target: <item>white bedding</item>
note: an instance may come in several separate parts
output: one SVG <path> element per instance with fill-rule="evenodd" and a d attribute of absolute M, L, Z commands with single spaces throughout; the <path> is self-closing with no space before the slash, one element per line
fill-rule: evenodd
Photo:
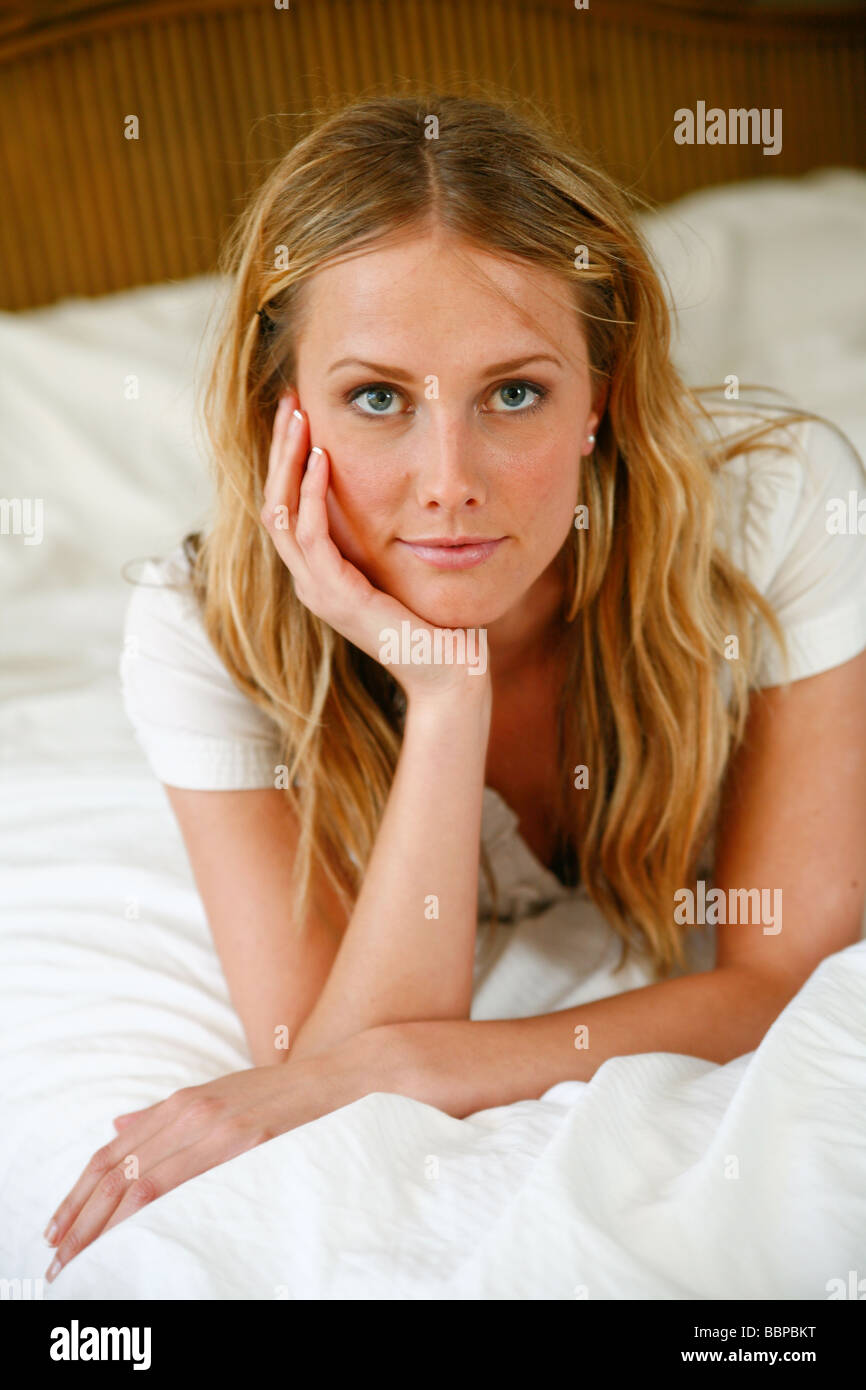
<path fill-rule="evenodd" d="M 191 380 L 198 334 L 216 285 L 206 277 L 0 319 L 0 473 L 4 497 L 43 497 L 44 542 L 1 537 L 0 724 L 4 794 L 0 803 L 0 1278 L 39 1278 L 51 1258 L 40 1231 L 92 1152 L 113 1135 L 110 1117 L 249 1063 L 172 815 L 121 711 L 117 666 L 121 617 L 128 595 L 119 567 L 134 556 L 162 553 L 206 514 L 208 483 L 190 431 Z M 828 1281 L 866 1275 L 866 940 L 824 961 L 753 1052 L 725 1066 L 658 1052 L 608 1061 L 589 1083 L 563 1083 L 543 1097 L 457 1120 L 410 1099 L 377 1093 L 199 1176 L 101 1237 L 44 1290 L 46 1298 L 828 1298 Z M 770 180 L 696 195 L 645 225 L 685 311 L 677 352 L 689 380 L 759 379 L 830 415 L 866 453 L 863 237 L 866 226 L 866 176 L 833 170 L 801 181 Z M 633 986 L 611 978 L 599 922 L 581 927 L 580 947 L 558 904 L 532 943 L 522 926 L 480 983 L 473 1017 L 540 1012 Z M 124 399 L 124 383 L 135 374 L 140 398 Z"/>

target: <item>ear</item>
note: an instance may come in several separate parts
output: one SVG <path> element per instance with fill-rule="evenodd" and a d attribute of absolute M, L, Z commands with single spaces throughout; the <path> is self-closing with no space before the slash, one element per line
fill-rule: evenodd
<path fill-rule="evenodd" d="M 605 383 L 600 389 L 593 401 L 592 411 L 587 421 L 587 431 L 597 434 L 599 425 L 605 414 L 609 392 L 609 384 Z"/>

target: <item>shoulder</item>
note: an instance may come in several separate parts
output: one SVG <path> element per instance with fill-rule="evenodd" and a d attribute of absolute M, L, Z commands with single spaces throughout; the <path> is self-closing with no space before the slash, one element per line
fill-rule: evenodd
<path fill-rule="evenodd" d="M 119 671 L 124 705 L 136 737 L 158 778 L 172 786 L 208 789 L 242 789 L 274 785 L 274 765 L 280 761 L 280 735 L 276 724 L 237 686 L 208 636 L 190 578 L 189 562 L 181 544 L 163 558 L 144 561 L 135 578 L 126 609 Z"/>
<path fill-rule="evenodd" d="M 784 427 L 779 425 L 752 447 L 736 451 L 720 465 L 714 476 L 718 506 L 716 522 L 717 537 L 730 557 L 764 593 L 783 554 L 784 546 L 804 484 L 808 429 L 806 421 Z M 761 417 L 739 409 L 726 409 L 716 406 L 713 410 L 713 424 L 719 440 L 727 447 L 733 446 L 753 428 L 763 423 Z"/>
<path fill-rule="evenodd" d="M 822 420 L 778 421 L 757 446 L 734 454 L 720 466 L 714 478 L 717 496 L 716 541 L 772 605 L 785 632 L 791 656 L 791 680 L 814 674 L 850 659 L 866 647 L 866 519 L 859 516 L 866 507 L 866 468 L 845 434 Z M 732 443 L 761 420 L 747 410 L 713 410 L 714 424 L 721 438 Z M 760 686 L 781 683 L 784 678 L 774 643 L 768 644 L 758 682 Z"/>
<path fill-rule="evenodd" d="M 145 559 L 131 583 L 131 590 L 125 613 L 123 653 L 121 660 L 121 676 L 124 686 L 136 676 L 140 659 L 212 676 L 220 685 L 230 678 L 208 637 L 191 581 L 190 568 L 183 546 L 179 545 L 165 557 Z"/>
<path fill-rule="evenodd" d="M 154 627 L 164 631 L 172 629 L 177 636 L 191 642 L 203 634 L 204 630 L 191 582 L 190 566 L 183 545 L 179 545 L 164 557 L 149 557 L 139 561 L 137 573 L 129 580 L 130 590 L 125 619 L 126 653 L 131 652 L 137 645 L 135 639 Z"/>

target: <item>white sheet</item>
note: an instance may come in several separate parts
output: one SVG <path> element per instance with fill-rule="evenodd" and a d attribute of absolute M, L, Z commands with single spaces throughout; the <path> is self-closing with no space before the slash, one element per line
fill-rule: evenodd
<path fill-rule="evenodd" d="M 188 422 L 196 338 L 216 285 L 207 277 L 0 319 L 3 495 L 44 498 L 43 544 L 4 535 L 0 549 L 2 603 L 0 866 L 0 1278 L 39 1278 L 51 1258 L 40 1231 L 92 1152 L 112 1135 L 110 1116 L 247 1064 L 245 1048 L 173 819 L 120 710 L 117 664 L 120 621 L 128 593 L 118 569 L 131 556 L 162 552 L 203 517 L 208 491 Z M 865 1268 L 866 941 L 824 961 L 754 1052 L 723 1067 L 675 1054 L 648 1054 L 611 1060 L 588 1083 L 562 1083 L 544 1097 L 457 1120 L 407 1098 L 375 1094 L 194 1179 L 102 1237 L 44 1290 L 47 1298 L 828 1298 L 828 1281 Z M 860 251 L 866 220 L 866 177 L 837 171 L 807 180 L 739 186 L 685 200 L 691 232 L 669 212 L 646 227 L 688 309 L 678 351 L 693 382 L 736 372 L 778 386 L 837 420 L 866 449 L 866 417 L 853 387 L 865 375 Z M 522 928 L 479 985 L 473 1016 L 494 1017 L 537 1012 L 633 986 L 612 976 L 597 921 L 578 938 L 554 908 L 532 950 Z M 821 256 L 803 259 L 804 228 L 820 227 Z M 138 378 L 139 399 L 123 397 L 130 375 Z"/>

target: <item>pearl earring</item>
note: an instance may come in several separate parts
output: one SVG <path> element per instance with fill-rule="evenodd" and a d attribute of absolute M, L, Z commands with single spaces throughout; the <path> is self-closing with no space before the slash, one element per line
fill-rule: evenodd
<path fill-rule="evenodd" d="M 596 436 L 593 434 L 589 434 L 587 437 L 588 443 L 593 444 L 595 443 Z"/>

